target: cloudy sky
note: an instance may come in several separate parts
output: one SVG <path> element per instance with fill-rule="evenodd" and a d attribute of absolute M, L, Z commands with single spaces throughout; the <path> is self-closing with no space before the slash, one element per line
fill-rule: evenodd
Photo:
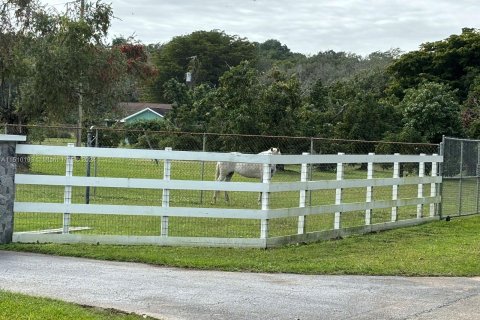
<path fill-rule="evenodd" d="M 460 34 L 463 27 L 480 28 L 480 0 L 338 0 L 334 1 L 316 0 L 111 0 L 115 17 L 111 30 L 111 36 L 133 36 L 144 43 L 164 43 L 179 35 L 185 35 L 198 30 L 223 30 L 228 34 L 244 37 L 251 41 L 262 42 L 269 39 L 276 39 L 289 47 L 291 51 L 312 54 L 327 50 L 352 52 L 363 55 L 376 51 L 384 51 L 394 48 L 399 48 L 403 51 L 417 50 L 421 43 L 441 40 L 452 34 Z M 63 0 L 43 0 L 47 3 L 61 5 Z"/>

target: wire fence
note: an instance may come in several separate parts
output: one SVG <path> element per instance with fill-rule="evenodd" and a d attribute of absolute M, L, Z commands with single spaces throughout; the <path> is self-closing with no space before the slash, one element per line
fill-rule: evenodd
<path fill-rule="evenodd" d="M 442 216 L 448 216 L 475 214 L 479 212 L 480 198 L 480 140 L 461 139 L 445 137 L 442 142 L 442 146 L 444 158 L 443 170 L 442 205 Z"/>
<path fill-rule="evenodd" d="M 366 154 L 372 152 L 379 154 L 418 154 L 422 153 L 431 154 L 439 152 L 439 144 L 414 143 L 336 139 L 317 137 L 306 137 L 251 135 L 204 133 L 140 130 L 132 130 L 104 127 L 82 128 L 67 126 L 18 125 L 4 124 L 3 128 L 4 134 L 12 134 L 27 135 L 28 143 L 34 144 L 57 145 L 65 145 L 70 142 L 74 142 L 79 146 L 106 147 L 121 147 L 162 150 L 169 146 L 173 150 L 196 151 L 257 153 L 273 147 L 281 148 L 282 154 L 301 154 L 305 152 L 312 154 L 335 154 L 341 152 L 348 154 Z M 76 136 L 82 136 L 80 143 L 75 140 Z"/>
<path fill-rule="evenodd" d="M 304 137 L 237 135 L 226 135 L 207 133 L 192 133 L 113 129 L 109 128 L 81 129 L 82 146 L 135 148 L 161 150 L 170 147 L 175 150 L 194 151 L 259 153 L 272 147 L 278 147 L 283 154 L 336 154 L 340 152 L 347 154 L 365 154 L 373 152 L 379 154 L 431 154 L 438 153 L 438 145 L 430 144 L 391 143 L 379 141 L 361 141 Z M 164 175 L 164 161 L 140 159 L 74 157 L 72 176 L 162 179 Z M 146 236 L 161 234 L 161 218 L 149 216 L 71 214 L 71 226 L 86 234 L 106 234 Z M 259 219 L 205 219 L 185 217 L 171 217 L 169 235 L 187 237 L 209 237 L 250 238 L 259 236 L 260 224 Z M 162 204 L 163 190 L 156 189 L 86 187 L 71 187 L 71 203 L 158 206 Z M 213 191 L 191 190 L 170 190 L 170 206 L 181 207 L 252 209 L 259 209 L 258 192 L 230 192 L 230 201 L 228 205 L 222 196 L 216 203 L 212 202 Z M 64 146 L 74 142 L 80 128 L 61 126 L 14 126 L 8 125 L 4 127 L 5 134 L 26 134 L 29 144 L 58 145 Z M 215 181 L 215 161 L 183 161 L 172 161 L 171 180 L 186 180 Z M 20 157 L 18 171 L 46 175 L 66 175 L 66 157 L 33 155 Z M 50 230 L 61 228 L 63 222 L 62 213 L 15 213 L 15 232 Z M 64 186 L 19 185 L 17 189 L 17 200 L 27 202 L 63 203 L 65 195 Z M 270 228 L 270 237 L 296 234 L 298 225 L 297 217 L 273 219 Z M 298 192 L 272 192 L 270 201 L 272 209 L 298 207 L 299 197 Z M 336 164 L 317 164 L 309 167 L 308 180 L 337 180 Z M 301 181 L 301 165 L 279 165 L 271 181 L 278 182 Z M 334 213 L 311 216 L 306 226 L 306 232 L 329 230 L 333 228 Z M 312 206 L 335 204 L 336 198 L 335 190 L 314 191 L 307 195 L 307 205 Z M 345 166 L 343 179 L 367 179 L 367 162 Z M 342 214 L 342 227 L 346 228 L 365 225 L 365 211 L 354 211 Z M 365 188 L 350 188 L 343 193 L 343 203 L 365 202 Z M 373 178 L 390 178 L 394 176 L 394 169 L 391 163 L 374 165 Z M 372 200 L 392 200 L 392 187 L 374 187 Z M 372 223 L 382 223 L 391 221 L 391 209 L 379 209 L 372 212 Z M 399 187 L 399 198 L 416 198 L 418 193 L 417 184 Z M 417 217 L 417 206 L 399 208 L 398 220 L 406 220 Z M 401 176 L 418 175 L 418 164 L 401 164 Z M 234 181 L 253 181 L 250 179 L 235 175 Z M 425 184 L 424 193 L 429 194 L 431 184 Z M 422 215 L 427 216 L 428 208 L 422 208 Z"/>

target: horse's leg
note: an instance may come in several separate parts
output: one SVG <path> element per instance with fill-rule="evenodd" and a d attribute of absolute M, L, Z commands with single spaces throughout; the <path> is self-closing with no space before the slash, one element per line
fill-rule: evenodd
<path fill-rule="evenodd" d="M 261 202 L 262 192 L 259 192 L 258 200 L 258 204 L 261 205 Z M 261 177 L 260 180 L 261 184 L 263 181 L 263 180 Z"/>
<path fill-rule="evenodd" d="M 217 163 L 216 165 L 215 176 L 215 180 L 218 181 L 222 181 L 226 178 L 223 175 L 223 173 L 220 167 L 220 163 Z M 213 205 L 214 203 L 215 205 L 219 190 L 215 190 L 213 194 L 212 203 Z"/>
<path fill-rule="evenodd" d="M 226 182 L 230 182 L 233 176 L 234 172 L 233 172 L 226 174 L 225 180 Z M 229 192 L 225 191 L 225 200 L 228 204 L 229 202 L 229 198 L 228 193 Z"/>

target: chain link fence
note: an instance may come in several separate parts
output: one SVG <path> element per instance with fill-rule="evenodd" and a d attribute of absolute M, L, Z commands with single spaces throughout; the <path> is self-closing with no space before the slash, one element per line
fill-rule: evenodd
<path fill-rule="evenodd" d="M 335 154 L 341 152 L 351 154 L 366 154 L 372 152 L 379 154 L 391 154 L 398 153 L 403 154 L 438 153 L 438 144 L 354 140 L 313 137 L 302 137 L 255 135 L 225 134 L 162 131 L 142 130 L 132 130 L 104 127 L 81 128 L 69 126 L 15 125 L 3 124 L 3 130 L 5 134 L 13 134 L 26 135 L 29 144 L 62 145 L 71 142 L 77 143 L 76 135 L 83 137 L 78 146 L 107 147 L 115 148 L 120 147 L 160 150 L 169 147 L 174 150 L 197 151 L 258 153 L 273 147 L 281 148 L 282 154 L 301 154 L 305 152 L 313 154 Z"/>
<path fill-rule="evenodd" d="M 75 136 L 83 136 L 80 146 L 136 148 L 158 150 L 169 148 L 180 151 L 196 151 L 258 153 L 277 146 L 283 154 L 336 154 L 341 152 L 347 154 L 365 154 L 369 153 L 386 154 L 438 154 L 438 145 L 430 144 L 395 143 L 379 141 L 363 141 L 306 137 L 235 135 L 204 133 L 167 132 L 143 130 L 129 130 L 106 128 L 80 128 L 63 126 L 21 126 L 5 125 L 4 133 L 26 135 L 28 144 L 63 145 L 76 142 Z M 98 158 L 74 158 L 73 176 L 85 176 L 130 178 L 148 178 L 163 179 L 164 161 L 140 159 Z M 239 219 L 206 219 L 179 217 L 170 217 L 170 236 L 247 238 L 258 237 L 260 228 L 259 220 Z M 128 235 L 160 235 L 160 217 L 136 216 L 72 214 L 71 226 L 84 233 Z M 162 190 L 153 189 L 72 187 L 72 203 L 82 203 L 151 206 L 162 205 Z M 231 192 L 228 205 L 222 197 L 212 204 L 212 191 L 170 190 L 170 205 L 179 207 L 258 208 L 258 192 Z M 188 180 L 215 181 L 215 162 L 183 161 L 173 161 L 171 180 Z M 15 232 L 58 229 L 62 222 L 62 214 L 28 213 L 18 213 L 15 217 Z M 19 165 L 19 172 L 27 172 L 35 174 L 65 175 L 66 157 L 27 156 Z M 64 203 L 64 187 L 20 185 L 17 189 L 17 197 L 22 201 L 55 202 Z M 270 237 L 297 234 L 297 218 L 274 219 L 270 227 Z M 310 180 L 336 180 L 336 164 L 310 165 L 308 175 Z M 301 165 L 279 165 L 272 181 L 283 182 L 300 181 Z M 271 194 L 271 208 L 288 208 L 298 206 L 298 192 L 282 192 Z M 306 228 L 307 232 L 330 230 L 333 226 L 334 213 L 318 215 L 310 218 Z M 335 203 L 335 189 L 308 193 L 307 205 L 315 206 Z M 345 166 L 344 179 L 367 179 L 367 162 Z M 342 219 L 342 228 L 365 225 L 365 211 L 345 213 Z M 342 201 L 346 203 L 365 202 L 365 188 L 352 188 L 345 191 Z M 391 178 L 394 174 L 392 164 L 375 164 L 373 178 Z M 392 195 L 392 187 L 376 187 L 373 192 L 373 200 L 390 200 Z M 391 212 L 385 209 L 372 213 L 372 223 L 390 222 Z M 415 218 L 417 207 L 401 207 L 398 214 L 399 220 Z M 418 164 L 401 164 L 400 176 L 418 175 Z M 415 186 L 401 186 L 399 192 L 401 198 L 414 198 L 418 195 Z M 233 181 L 251 181 L 253 180 L 235 175 Z M 424 193 L 429 193 L 430 185 L 426 183 Z"/>
<path fill-rule="evenodd" d="M 480 140 L 475 140 L 461 139 L 445 137 L 441 145 L 444 157 L 443 169 L 442 202 L 442 216 L 456 216 L 474 214 L 479 213 L 480 195 Z"/>

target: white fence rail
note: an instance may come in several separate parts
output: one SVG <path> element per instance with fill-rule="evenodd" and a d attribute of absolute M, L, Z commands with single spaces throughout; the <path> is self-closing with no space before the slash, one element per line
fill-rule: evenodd
<path fill-rule="evenodd" d="M 61 156 L 71 160 L 74 156 L 137 159 L 149 159 L 163 162 L 164 179 L 73 176 L 69 160 L 65 175 L 16 174 L 15 183 L 19 185 L 61 186 L 65 188 L 64 203 L 15 201 L 14 212 L 55 213 L 63 214 L 63 225 L 60 235 L 47 232 L 14 232 L 14 242 L 77 242 L 110 243 L 152 243 L 164 245 L 250 246 L 257 247 L 275 246 L 294 241 L 307 241 L 344 235 L 354 232 L 366 232 L 425 222 L 437 218 L 437 206 L 440 202 L 437 185 L 443 181 L 437 174 L 438 164 L 444 159 L 437 155 L 342 155 L 282 155 L 192 152 L 165 150 L 149 150 L 19 145 L 16 153 L 39 156 Z M 160 217 L 161 223 L 160 233 L 156 236 L 138 236 L 82 234 L 70 228 L 70 214 L 146 216 Z M 208 162 L 224 161 L 263 164 L 263 182 L 225 182 L 172 179 L 172 161 L 185 161 Z M 255 238 L 185 237 L 168 235 L 172 224 L 170 217 L 234 219 L 253 219 L 259 221 L 259 236 Z M 149 189 L 162 190 L 162 196 L 157 206 L 72 203 L 71 187 L 95 187 Z M 260 208 L 198 207 L 180 207 L 171 205 L 170 194 L 171 190 L 262 192 Z M 299 180 L 286 182 L 271 181 L 271 167 L 278 164 L 300 166 Z M 272 219 L 297 218 L 297 234 L 270 237 L 269 226 Z M 298 207 L 271 208 L 271 193 L 298 192 Z M 330 230 L 321 232 L 307 232 L 308 218 L 323 214 L 335 214 Z M 309 175 L 313 167 L 320 164 L 336 164 L 336 180 L 313 180 Z M 342 227 L 342 217 L 345 212 L 361 211 L 365 213 L 363 226 L 347 229 Z M 344 169 L 347 164 L 367 163 L 367 175 L 360 179 L 344 179 Z M 311 205 L 312 192 L 335 189 L 335 203 Z M 344 190 L 350 188 L 365 188 L 364 201 L 349 203 L 343 202 Z M 399 163 L 418 163 L 418 176 L 399 177 Z M 390 178 L 375 178 L 373 169 L 376 164 L 391 165 L 393 172 Z M 416 218 L 398 221 L 398 209 L 407 206 L 416 207 Z M 372 224 L 372 217 L 378 209 L 388 209 L 391 213 L 388 221 L 380 224 Z M 403 198 L 399 197 L 399 186 L 418 185 L 417 197 Z M 376 187 L 391 187 L 391 199 L 375 200 L 373 196 Z M 425 163 L 431 163 L 431 176 L 425 176 Z M 423 188 L 425 184 L 430 184 L 430 194 L 425 196 Z M 424 216 L 422 208 L 427 204 L 430 212 Z"/>

